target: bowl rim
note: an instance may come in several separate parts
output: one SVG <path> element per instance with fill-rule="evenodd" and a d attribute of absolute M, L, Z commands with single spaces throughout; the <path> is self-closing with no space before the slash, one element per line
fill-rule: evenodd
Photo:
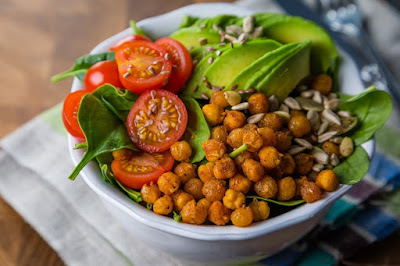
<path fill-rule="evenodd" d="M 305 221 L 313 217 L 326 208 L 343 195 L 352 187 L 348 185 L 341 185 L 337 191 L 329 193 L 326 192 L 324 198 L 312 204 L 304 204 L 292 210 L 280 215 L 261 222 L 255 223 L 248 227 L 242 228 L 236 227 L 232 225 L 227 226 L 205 225 L 195 225 L 179 223 L 168 217 L 158 215 L 147 209 L 139 204 L 133 202 L 125 195 L 118 190 L 102 180 L 99 176 L 98 166 L 91 161 L 80 173 L 87 185 L 99 195 L 101 199 L 107 201 L 132 218 L 154 229 L 183 237 L 201 240 L 215 241 L 230 240 L 243 240 L 253 238 L 280 230 Z M 201 12 L 209 16 L 214 16 L 208 11 L 218 12 L 218 10 L 223 10 L 225 14 L 244 15 L 255 13 L 255 11 L 230 3 L 201 3 L 186 6 L 158 16 L 147 18 L 137 23 L 138 27 L 142 27 L 146 30 L 152 29 L 154 23 L 161 25 L 163 21 L 173 20 L 176 28 L 179 24 L 181 19 L 176 19 L 186 14 L 194 14 L 202 16 Z M 97 45 L 90 53 L 96 53 L 107 50 L 110 44 L 131 33 L 131 29 L 128 28 L 108 38 Z M 82 156 L 82 151 L 73 149 L 76 140 L 70 135 L 68 135 L 68 148 L 74 165 L 77 165 Z M 375 143 L 373 139 L 363 144 L 363 146 L 372 159 L 374 151 Z M 75 91 L 81 89 L 80 81 L 75 77 L 70 91 Z M 349 55 L 340 50 L 341 55 L 353 61 Z M 157 32 L 152 33 L 157 35 Z"/>

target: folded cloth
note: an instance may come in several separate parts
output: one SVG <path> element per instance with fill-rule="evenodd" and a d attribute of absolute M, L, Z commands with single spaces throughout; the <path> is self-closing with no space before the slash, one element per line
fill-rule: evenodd
<path fill-rule="evenodd" d="M 188 265 L 165 253 L 147 246 L 133 236 L 128 234 L 109 214 L 93 191 L 79 178 L 72 182 L 66 178 L 74 167 L 69 156 L 66 135 L 61 119 L 61 104 L 42 114 L 5 138 L 0 143 L 0 170 L 3 174 L 0 183 L 0 194 L 57 252 L 63 261 L 68 265 Z M 281 265 L 300 264 L 335 264 L 338 260 L 349 256 L 360 248 L 387 236 L 399 227 L 400 210 L 392 203 L 400 201 L 400 193 L 398 188 L 400 184 L 400 146 L 398 128 L 400 115 L 396 112 L 387 125 L 376 134 L 378 151 L 372 163 L 368 176 L 352 188 L 348 194 L 335 203 L 319 227 L 301 241 L 273 256 L 262 261 L 263 264 Z M 378 14 L 385 14 L 385 20 L 391 27 L 376 27 L 379 21 L 373 20 L 376 31 L 382 39 L 391 40 L 399 35 L 392 34 L 399 28 L 399 17 L 383 3 L 371 0 L 360 3 L 365 10 L 374 10 L 376 19 Z M 245 0 L 238 3 L 243 6 L 252 8 L 260 12 L 267 11 L 274 12 L 282 12 L 272 1 L 258 0 Z M 380 47 L 394 68 L 400 69 L 400 50 L 390 46 L 387 51 Z M 396 42 L 382 42 L 383 45 Z"/>

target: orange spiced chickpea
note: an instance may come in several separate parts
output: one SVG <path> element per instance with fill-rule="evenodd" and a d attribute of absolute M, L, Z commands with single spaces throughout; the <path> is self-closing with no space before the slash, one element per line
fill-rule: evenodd
<path fill-rule="evenodd" d="M 213 223 L 220 226 L 227 224 L 230 220 L 231 210 L 230 210 L 219 201 L 214 201 L 208 210 L 208 219 Z"/>
<path fill-rule="evenodd" d="M 186 162 L 182 162 L 175 167 L 174 172 L 180 179 L 181 180 L 181 184 L 185 184 L 189 179 L 196 177 L 196 170 L 195 165 Z"/>
<path fill-rule="evenodd" d="M 161 192 L 158 187 L 157 185 L 152 182 L 149 184 L 144 184 L 141 189 L 141 196 L 144 202 L 148 203 L 149 204 L 154 204 L 157 199 L 160 198 L 161 194 Z"/>
<path fill-rule="evenodd" d="M 269 146 L 261 149 L 258 154 L 260 159 L 260 163 L 263 164 L 261 165 L 268 169 L 272 169 L 279 165 L 281 162 L 281 155 L 276 148 Z"/>
<path fill-rule="evenodd" d="M 316 184 L 322 189 L 329 192 L 335 191 L 338 188 L 339 184 L 339 180 L 337 177 L 336 173 L 332 170 L 322 170 L 318 175 L 316 179 Z"/>
<path fill-rule="evenodd" d="M 301 187 L 301 193 L 302 199 L 306 201 L 308 203 L 312 203 L 321 199 L 322 197 L 322 192 L 318 185 L 314 182 L 310 181 L 304 181 L 302 186 Z"/>
<path fill-rule="evenodd" d="M 224 109 L 219 106 L 220 105 L 212 104 L 207 104 L 203 106 L 202 111 L 206 120 L 210 126 L 215 126 L 222 123 L 224 120 L 225 114 Z"/>
<path fill-rule="evenodd" d="M 227 140 L 227 144 L 234 149 L 239 148 L 243 143 L 243 137 L 247 130 L 243 128 L 239 128 L 232 130 L 229 134 Z"/>
<path fill-rule="evenodd" d="M 178 212 L 179 213 L 182 209 L 185 204 L 190 201 L 194 199 L 194 197 L 190 194 L 182 190 L 179 190 L 177 191 L 171 195 L 171 197 L 173 201 L 174 210 Z"/>
<path fill-rule="evenodd" d="M 323 74 L 319 74 L 321 75 L 316 76 L 312 81 L 310 88 L 316 90 L 320 91 L 322 95 L 327 95 L 331 92 L 332 88 L 332 79 L 329 75 Z"/>
<path fill-rule="evenodd" d="M 214 179 L 216 180 L 210 180 L 204 183 L 204 185 L 202 189 L 202 192 L 206 199 L 211 202 L 218 201 L 222 200 L 225 194 L 226 188 L 226 182 L 222 180 L 218 180 Z"/>
<path fill-rule="evenodd" d="M 287 201 L 291 199 L 295 196 L 296 190 L 296 184 L 293 178 L 291 177 L 285 177 L 285 178 L 278 180 L 277 185 L 278 185 L 278 189 L 277 198 L 279 201 Z"/>
<path fill-rule="evenodd" d="M 280 152 L 284 152 L 288 151 L 292 143 L 292 139 L 293 137 L 292 133 L 288 130 L 287 129 L 285 130 L 275 132 L 276 140 L 276 146 L 275 144 L 276 149 Z"/>
<path fill-rule="evenodd" d="M 253 221 L 254 218 L 253 215 L 252 209 L 249 207 L 240 207 L 232 212 L 231 217 L 232 224 L 239 227 L 246 227 L 250 225 Z"/>
<path fill-rule="evenodd" d="M 258 162 L 252 159 L 248 159 L 243 163 L 242 168 L 244 175 L 249 179 L 254 182 L 257 182 L 264 176 L 265 172 L 264 167 Z"/>
<path fill-rule="evenodd" d="M 191 155 L 192 155 L 192 151 L 191 147 L 188 142 L 184 141 L 178 141 L 171 145 L 170 150 L 171 154 L 174 158 L 176 160 L 181 162 L 186 161 L 188 161 Z"/>
<path fill-rule="evenodd" d="M 309 154 L 303 153 L 299 153 L 294 156 L 294 160 L 296 165 L 295 170 L 295 172 L 299 175 L 307 175 L 312 169 L 314 162 L 313 156 Z"/>
<path fill-rule="evenodd" d="M 214 139 L 219 141 L 225 144 L 227 144 L 226 143 L 228 136 L 228 132 L 225 126 L 218 126 L 211 128 L 211 130 L 210 139 Z"/>
<path fill-rule="evenodd" d="M 268 218 L 270 214 L 270 208 L 267 202 L 263 201 L 258 201 L 258 200 L 254 198 L 252 202 L 249 205 L 249 206 L 252 210 L 254 219 L 254 221 L 262 221 L 268 219 Z"/>
<path fill-rule="evenodd" d="M 262 137 L 263 141 L 263 147 L 268 146 L 276 146 L 277 141 L 274 130 L 273 129 L 266 127 L 262 128 L 258 128 L 257 130 L 260 136 Z"/>
<path fill-rule="evenodd" d="M 248 99 L 249 107 L 249 111 L 252 115 L 260 113 L 264 113 L 268 112 L 269 103 L 268 102 L 268 98 L 265 94 L 261 93 L 253 93 Z"/>
<path fill-rule="evenodd" d="M 204 223 L 207 217 L 208 211 L 205 207 L 201 205 L 199 207 L 199 203 L 197 203 L 197 205 L 195 200 L 191 200 L 184 205 L 181 212 L 182 220 L 184 223 L 195 224 L 199 225 Z"/>
<path fill-rule="evenodd" d="M 244 176 L 240 174 L 236 174 L 235 176 L 229 179 L 229 188 L 234 190 L 237 191 L 241 192 L 245 195 L 248 193 L 252 186 L 252 181 Z"/>
<path fill-rule="evenodd" d="M 207 160 L 212 162 L 216 161 L 222 157 L 225 153 L 226 152 L 226 148 L 225 144 L 220 141 L 213 139 L 209 139 L 202 144 L 202 147 L 205 153 L 205 156 Z"/>
<path fill-rule="evenodd" d="M 184 191 L 190 194 L 195 198 L 193 199 L 199 200 L 203 198 L 204 196 L 202 193 L 202 189 L 204 184 L 200 179 L 196 178 L 191 178 L 185 183 L 184 187 Z"/>
<path fill-rule="evenodd" d="M 224 91 L 219 91 L 211 93 L 210 104 L 215 104 L 221 107 L 221 108 L 225 108 L 229 106 L 229 104 L 226 99 L 224 95 Z"/>
<path fill-rule="evenodd" d="M 278 191 L 278 187 L 276 181 L 270 176 L 265 175 L 260 181 L 259 181 L 254 184 L 254 189 L 257 194 L 258 195 L 263 198 L 274 198 Z"/>
<path fill-rule="evenodd" d="M 291 116 L 288 123 L 288 127 L 289 129 L 292 133 L 294 137 L 299 138 L 300 138 L 306 135 L 311 132 L 311 124 L 310 122 L 305 115 L 296 114 Z"/>
<path fill-rule="evenodd" d="M 167 172 L 163 174 L 162 174 L 157 181 L 157 184 L 160 191 L 167 195 L 171 195 L 172 194 L 179 189 L 181 182 L 180 178 L 178 176 L 171 172 Z"/>
<path fill-rule="evenodd" d="M 241 207 L 245 202 L 245 196 L 243 193 L 236 191 L 232 189 L 228 189 L 225 193 L 225 195 L 223 198 L 223 204 L 228 208 L 234 210 Z"/>
<path fill-rule="evenodd" d="M 282 156 L 280 166 L 283 175 L 291 175 L 294 173 L 296 165 L 294 160 L 291 154 L 287 153 L 285 153 L 283 157 Z"/>
<path fill-rule="evenodd" d="M 302 176 L 302 177 L 295 179 L 296 187 L 296 191 L 295 196 L 297 197 L 301 197 L 301 188 L 305 181 L 309 181 L 308 180 L 306 176 Z"/>
<path fill-rule="evenodd" d="M 204 183 L 210 180 L 215 179 L 213 172 L 214 164 L 214 162 L 207 162 L 207 163 L 198 167 L 198 175 L 199 177 Z"/>
<path fill-rule="evenodd" d="M 247 130 L 257 130 L 258 129 L 257 125 L 253 124 L 246 124 L 241 128 L 243 128 Z"/>
<path fill-rule="evenodd" d="M 222 158 L 216 161 L 213 170 L 214 176 L 218 179 L 222 179 L 224 180 L 230 178 L 234 176 L 236 172 L 236 168 L 234 162 L 226 153 Z"/>
<path fill-rule="evenodd" d="M 240 128 L 243 127 L 246 122 L 246 118 L 243 112 L 237 111 L 227 111 L 226 114 L 225 118 L 223 121 L 224 126 L 227 128 L 228 132 L 229 132 L 236 128 Z"/>
<path fill-rule="evenodd" d="M 243 134 L 243 144 L 247 144 L 248 148 L 247 150 L 250 152 L 255 152 L 259 150 L 263 145 L 263 139 L 259 133 L 258 134 L 257 130 L 252 129 L 254 130 L 249 130 Z"/>
<path fill-rule="evenodd" d="M 157 199 L 153 205 L 153 209 L 154 213 L 162 215 L 167 215 L 172 212 L 173 208 L 173 203 L 172 198 L 168 195 L 164 195 L 164 196 Z"/>
<path fill-rule="evenodd" d="M 244 151 L 241 153 L 236 157 L 234 159 L 235 164 L 238 170 L 242 169 L 242 166 L 245 160 L 247 159 L 251 159 L 252 157 L 251 153 L 247 151 Z"/>
<path fill-rule="evenodd" d="M 340 158 L 341 158 L 340 150 L 338 145 L 332 142 L 328 141 L 322 144 L 322 149 L 328 156 L 332 156 L 330 155 L 334 154 Z"/>
<path fill-rule="evenodd" d="M 274 131 L 278 131 L 282 129 L 283 123 L 283 122 L 282 118 L 274 113 L 267 113 L 263 118 L 258 124 L 259 128 L 266 127 L 273 129 Z"/>

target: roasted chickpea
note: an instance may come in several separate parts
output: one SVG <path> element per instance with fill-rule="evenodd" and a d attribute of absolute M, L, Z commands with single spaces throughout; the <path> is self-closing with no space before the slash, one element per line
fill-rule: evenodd
<path fill-rule="evenodd" d="M 299 153 L 294 156 L 294 160 L 296 165 L 295 170 L 295 172 L 299 175 L 307 175 L 312 169 L 314 160 L 312 155 L 304 153 Z"/>
<path fill-rule="evenodd" d="M 220 201 L 224 197 L 226 189 L 226 182 L 222 180 L 218 180 L 214 179 L 216 180 L 210 180 L 204 183 L 204 185 L 202 191 L 203 194 L 209 202 Z"/>
<path fill-rule="evenodd" d="M 243 136 L 243 144 L 247 144 L 248 148 L 247 150 L 250 152 L 255 152 L 259 150 L 263 145 L 263 140 L 261 136 L 257 131 L 258 130 L 249 130 L 245 132 Z"/>
<path fill-rule="evenodd" d="M 276 148 L 268 146 L 261 149 L 258 154 L 260 158 L 260 162 L 265 168 L 270 169 L 274 168 L 280 164 L 281 162 L 281 155 Z"/>
<path fill-rule="evenodd" d="M 213 127 L 211 130 L 210 138 L 213 139 L 217 140 L 225 144 L 227 140 L 228 134 L 227 130 L 225 126 L 216 126 L 218 127 Z"/>
<path fill-rule="evenodd" d="M 218 179 L 226 179 L 230 178 L 234 176 L 236 172 L 236 169 L 234 161 L 226 154 L 225 156 L 220 159 L 216 161 L 213 170 L 214 176 Z"/>
<path fill-rule="evenodd" d="M 250 203 L 249 206 L 252 210 L 253 213 L 254 221 L 262 221 L 268 219 L 268 218 L 270 214 L 270 208 L 267 202 L 263 201 L 258 201 L 257 199 L 253 199 L 253 202 Z"/>
<path fill-rule="evenodd" d="M 219 91 L 211 93 L 210 104 L 215 104 L 221 107 L 221 108 L 225 108 L 229 106 L 229 104 L 226 99 L 224 95 L 224 91 Z"/>
<path fill-rule="evenodd" d="M 247 130 L 243 128 L 239 128 L 232 130 L 229 134 L 227 140 L 227 144 L 234 149 L 239 148 L 243 143 L 243 137 Z"/>
<path fill-rule="evenodd" d="M 154 213 L 162 215 L 167 215 L 172 212 L 173 208 L 173 203 L 172 198 L 168 195 L 164 195 L 164 196 L 156 200 L 154 204 L 153 205 L 153 209 Z"/>
<path fill-rule="evenodd" d="M 227 224 L 230 220 L 231 211 L 219 201 L 214 201 L 208 210 L 208 219 L 213 223 L 220 226 L 223 225 Z"/>
<path fill-rule="evenodd" d="M 202 147 L 205 153 L 206 159 L 209 161 L 216 161 L 222 157 L 225 154 L 226 150 L 226 146 L 221 142 L 217 140 L 213 139 L 209 139 L 202 144 Z"/>
<path fill-rule="evenodd" d="M 273 129 L 266 127 L 262 128 L 258 128 L 257 131 L 258 133 L 261 137 L 263 141 L 263 147 L 268 146 L 274 146 L 275 148 L 277 140 L 276 139 L 275 133 L 273 130 Z"/>
<path fill-rule="evenodd" d="M 149 184 L 144 184 L 141 189 L 141 196 L 144 202 L 148 203 L 149 204 L 154 204 L 157 199 L 160 198 L 161 194 L 161 193 L 157 185 L 152 182 Z"/>
<path fill-rule="evenodd" d="M 206 209 L 207 211 L 211 205 L 211 202 L 206 199 L 207 198 L 204 198 L 200 199 L 197 203 L 197 205 L 202 207 Z"/>
<path fill-rule="evenodd" d="M 248 193 L 251 188 L 252 184 L 251 180 L 247 178 L 240 174 L 236 174 L 235 176 L 229 179 L 229 188 L 240 192 L 244 194 L 244 195 Z"/>
<path fill-rule="evenodd" d="M 184 191 L 190 194 L 197 200 L 199 200 L 204 197 L 202 193 L 202 189 L 204 184 L 200 179 L 196 178 L 191 178 L 185 183 L 184 187 Z"/>
<path fill-rule="evenodd" d="M 252 94 L 248 99 L 249 106 L 249 110 L 250 114 L 266 113 L 268 110 L 269 105 L 268 98 L 265 94 L 261 93 L 254 93 L 256 94 Z"/>
<path fill-rule="evenodd" d="M 170 150 L 171 154 L 174 158 L 176 160 L 181 162 L 184 161 L 188 161 L 191 155 L 192 155 L 192 151 L 191 147 L 188 142 L 184 141 L 178 141 L 171 145 Z"/>
<path fill-rule="evenodd" d="M 157 184 L 161 192 L 162 192 L 167 195 L 171 195 L 172 194 L 179 189 L 181 182 L 180 178 L 178 176 L 171 172 L 167 172 L 163 174 L 162 174 L 157 181 Z"/>
<path fill-rule="evenodd" d="M 231 215 L 231 220 L 233 224 L 234 225 L 240 227 L 245 227 L 250 225 L 253 221 L 253 216 L 252 209 L 249 207 L 242 207 L 233 211 Z"/>
<path fill-rule="evenodd" d="M 261 180 L 255 183 L 254 188 L 254 189 L 257 194 L 258 195 L 263 198 L 274 198 L 278 191 L 278 187 L 276 181 L 270 176 L 264 176 Z"/>
<path fill-rule="evenodd" d="M 202 109 L 204 116 L 206 120 L 210 126 L 215 126 L 222 123 L 224 120 L 225 114 L 224 109 L 219 106 L 220 105 L 212 104 L 205 104 Z"/>
<path fill-rule="evenodd" d="M 196 172 L 195 165 L 186 162 L 182 162 L 175 167 L 174 172 L 180 179 L 181 180 L 181 184 L 185 184 L 190 178 L 192 178 L 196 177 Z"/>
<path fill-rule="evenodd" d="M 252 159 L 248 159 L 243 163 L 242 168 L 243 172 L 246 177 L 252 181 L 256 182 L 258 181 L 264 176 L 265 172 L 264 167 L 258 162 Z"/>
<path fill-rule="evenodd" d="M 280 167 L 282 171 L 283 175 L 290 175 L 294 173 L 296 165 L 294 160 L 291 154 L 287 153 L 281 158 L 281 160 Z"/>
<path fill-rule="evenodd" d="M 284 131 L 279 131 L 275 132 L 276 140 L 276 149 L 281 152 L 286 152 L 290 147 L 292 143 L 292 139 L 293 137 L 292 133 L 288 130 L 282 130 Z"/>
<path fill-rule="evenodd" d="M 223 198 L 223 204 L 228 208 L 233 210 L 238 208 L 242 206 L 245 202 L 245 198 L 246 199 L 243 193 L 236 191 L 232 189 L 228 189 L 225 193 L 225 195 Z"/>
<path fill-rule="evenodd" d="M 306 116 L 305 115 L 305 113 L 303 111 L 294 109 L 291 109 L 289 112 L 291 116 L 300 115 Z"/>
<path fill-rule="evenodd" d="M 177 191 L 171 195 L 171 197 L 173 201 L 174 210 L 178 212 L 180 212 L 186 203 L 194 199 L 194 197 L 190 194 L 184 191 L 180 190 Z"/>
<path fill-rule="evenodd" d="M 331 92 L 332 88 L 332 79 L 329 75 L 323 74 L 319 74 L 321 75 L 316 76 L 312 81 L 310 88 L 316 90 L 320 91 L 322 95 L 327 95 Z"/>
<path fill-rule="evenodd" d="M 274 179 L 278 179 L 282 178 L 283 174 L 283 173 L 280 166 L 276 166 L 276 167 L 271 169 L 267 169 L 266 174 L 274 178 Z"/>
<path fill-rule="evenodd" d="M 275 131 L 280 131 L 283 125 L 283 121 L 282 118 L 274 113 L 267 113 L 263 118 L 258 124 L 259 128 L 266 127 L 273 129 Z"/>
<path fill-rule="evenodd" d="M 199 206 L 199 204 L 196 205 L 196 204 L 195 200 L 191 200 L 182 208 L 181 217 L 182 215 L 182 220 L 184 223 L 195 224 L 199 225 L 204 223 L 207 217 L 208 209 L 203 206 Z"/>
<path fill-rule="evenodd" d="M 243 128 L 247 130 L 257 130 L 258 129 L 257 125 L 253 124 L 246 124 L 241 128 Z"/>
<path fill-rule="evenodd" d="M 223 123 L 226 127 L 228 131 L 229 132 L 236 128 L 240 128 L 243 127 L 246 122 L 246 118 L 244 114 L 244 113 L 237 111 L 227 111 L 225 119 L 224 118 Z"/>
<path fill-rule="evenodd" d="M 294 197 L 296 192 L 296 184 L 293 178 L 291 177 L 285 177 L 285 178 L 278 180 L 277 185 L 278 185 L 278 189 L 277 198 L 279 201 L 287 201 Z"/>
<path fill-rule="evenodd" d="M 198 175 L 199 177 L 204 183 L 210 180 L 215 179 L 213 172 L 214 164 L 213 162 L 209 162 L 204 165 L 200 165 L 198 168 Z"/>
<path fill-rule="evenodd" d="M 295 179 L 296 187 L 296 192 L 295 196 L 297 197 L 301 197 L 301 188 L 305 181 L 309 181 L 308 180 L 306 176 L 302 176 L 302 177 Z"/>
<path fill-rule="evenodd" d="M 321 190 L 318 185 L 314 182 L 310 181 L 304 181 L 302 186 L 301 187 L 301 193 L 302 199 L 306 201 L 308 203 L 312 203 L 321 199 L 322 198 L 322 194 Z"/>
<path fill-rule="evenodd" d="M 288 123 L 288 127 L 291 132 L 292 132 L 293 136 L 299 138 L 310 133 L 311 129 L 311 124 L 310 122 L 305 115 L 294 115 L 292 116 L 291 116 Z"/>
<path fill-rule="evenodd" d="M 234 158 L 235 166 L 236 164 L 237 169 L 241 169 L 243 164 L 246 159 L 251 159 L 252 157 L 251 153 L 247 151 L 243 151 L 243 152 L 238 155 L 238 156 Z"/>
<path fill-rule="evenodd" d="M 318 175 L 316 179 L 316 184 L 322 189 L 329 192 L 335 191 L 339 185 L 339 181 L 336 174 L 333 170 L 322 170 Z"/>
<path fill-rule="evenodd" d="M 339 158 L 341 157 L 340 150 L 338 145 L 332 142 L 328 141 L 322 144 L 322 150 L 329 156 L 333 155 L 331 154 L 336 154 Z"/>

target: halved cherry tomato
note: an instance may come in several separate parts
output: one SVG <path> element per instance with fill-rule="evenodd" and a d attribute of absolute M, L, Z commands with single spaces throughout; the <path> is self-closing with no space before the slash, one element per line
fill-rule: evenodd
<path fill-rule="evenodd" d="M 126 124 L 129 136 L 136 146 L 148 152 L 161 152 L 169 149 L 171 145 L 181 138 L 186 129 L 188 117 L 186 108 L 182 101 L 174 94 L 168 91 L 162 90 L 150 90 L 142 94 L 136 101 L 130 111 L 127 118 Z"/>
<path fill-rule="evenodd" d="M 120 80 L 125 88 L 137 94 L 141 94 L 147 90 L 158 89 L 166 85 L 167 79 L 170 75 L 172 66 L 172 61 L 165 58 L 166 50 L 163 48 L 151 42 L 143 41 L 137 41 L 130 43 L 125 43 L 118 47 L 115 52 L 116 61 L 117 61 Z"/>
<path fill-rule="evenodd" d="M 84 77 L 83 81 L 84 87 L 87 91 L 91 92 L 97 89 L 98 87 L 107 83 L 119 88 L 123 88 L 123 87 L 119 79 L 118 67 L 116 62 L 111 60 L 106 61 L 102 61 L 95 64 L 89 68 Z"/>
<path fill-rule="evenodd" d="M 187 81 L 192 73 L 193 65 L 191 56 L 188 50 L 179 42 L 173 39 L 168 37 L 164 37 L 156 41 L 155 43 L 165 48 L 170 55 L 173 63 L 172 71 L 167 84 L 164 88 L 176 94 L 183 88 L 183 86 Z"/>
<path fill-rule="evenodd" d="M 62 119 L 65 127 L 69 133 L 73 136 L 82 140 L 86 139 L 80 127 L 78 122 L 77 117 L 78 112 L 80 103 L 82 99 L 89 92 L 81 90 L 79 91 L 73 92 L 69 94 L 66 98 L 64 102 L 62 114 Z"/>
<path fill-rule="evenodd" d="M 113 153 L 115 159 L 112 161 L 111 168 L 116 179 L 125 186 L 136 189 L 140 189 L 145 184 L 152 182 L 156 182 L 160 175 L 171 170 L 174 163 L 174 159 L 168 150 L 161 153 L 133 152 L 135 151 L 124 149 Z M 118 152 L 117 156 L 114 155 Z"/>
<path fill-rule="evenodd" d="M 150 41 L 151 43 L 151 40 L 145 36 L 136 34 L 132 34 L 134 35 L 129 35 L 115 42 L 109 49 L 110 51 L 114 51 L 118 47 L 124 43 L 127 42 L 142 41 Z"/>

